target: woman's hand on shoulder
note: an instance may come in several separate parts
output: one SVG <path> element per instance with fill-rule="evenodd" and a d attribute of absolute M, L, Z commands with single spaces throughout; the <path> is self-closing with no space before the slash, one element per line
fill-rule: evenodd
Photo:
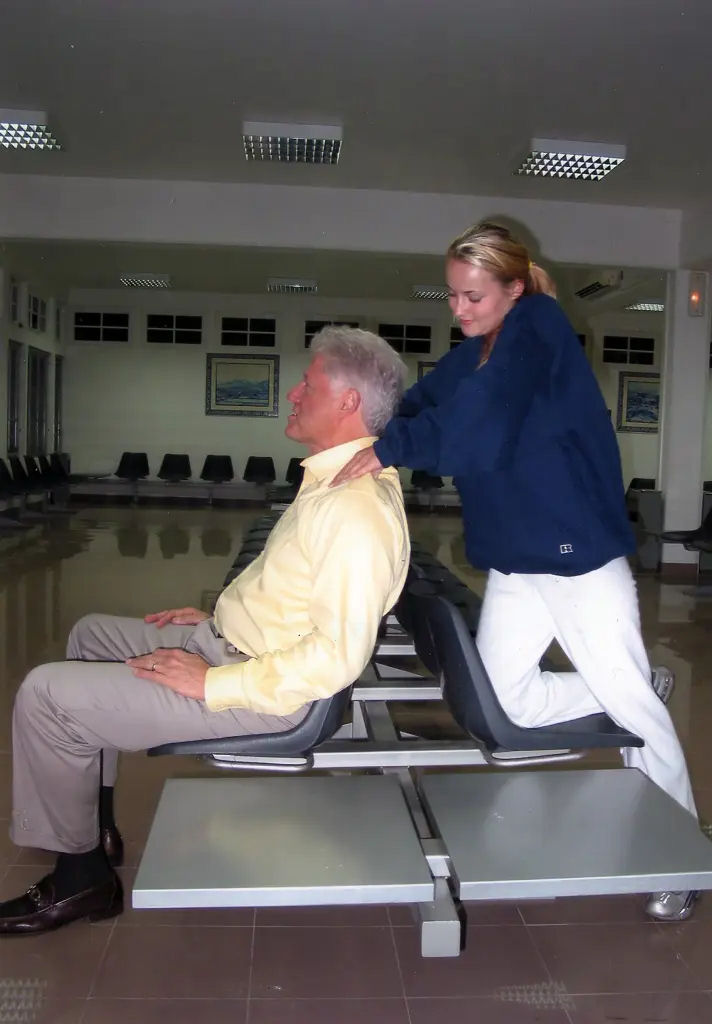
<path fill-rule="evenodd" d="M 382 464 L 375 453 L 373 445 L 358 452 L 339 472 L 330 483 L 331 488 L 370 473 L 376 477 L 384 468 Z"/>

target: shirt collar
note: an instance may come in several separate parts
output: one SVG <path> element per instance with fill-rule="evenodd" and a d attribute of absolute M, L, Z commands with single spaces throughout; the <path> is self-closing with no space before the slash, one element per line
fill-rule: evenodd
<path fill-rule="evenodd" d="M 304 459 L 301 464 L 310 475 L 320 482 L 332 477 L 358 452 L 372 445 L 377 439 L 376 435 L 357 439 L 324 450 Z"/>

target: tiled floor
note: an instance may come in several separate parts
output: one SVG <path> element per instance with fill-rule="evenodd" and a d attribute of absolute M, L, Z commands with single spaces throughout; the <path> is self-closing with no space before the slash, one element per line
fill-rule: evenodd
<path fill-rule="evenodd" d="M 418 934 L 408 908 L 393 907 L 126 912 L 117 920 L 91 925 L 81 922 L 52 935 L 0 941 L 0 1020 L 61 1024 L 186 1024 L 204 1020 L 216 1024 L 599 1024 L 612 1021 L 699 1024 L 712 1023 L 712 897 L 702 902 L 693 921 L 668 928 L 644 920 L 639 896 L 469 906 L 467 948 L 458 960 L 422 960 L 418 948 Z M 36 527 L 21 543 L 0 535 L 0 900 L 18 894 L 41 875 L 53 858 L 36 851 L 15 849 L 5 835 L 10 809 L 10 714 L 14 692 L 29 666 L 60 658 L 71 622 L 89 610 L 136 614 L 175 604 L 207 604 L 221 582 L 243 527 L 256 516 L 255 510 L 83 509 L 73 516 Z M 702 817 L 712 819 L 712 772 L 709 742 L 712 714 L 709 644 L 712 598 L 697 599 L 692 586 L 668 586 L 643 576 L 640 587 L 645 634 L 654 661 L 670 664 L 678 676 L 671 709 L 688 754 Z M 127 844 L 124 886 L 129 890 L 165 776 L 204 773 L 197 762 L 130 755 L 124 758 L 116 812 Z M 479 590 L 484 578 L 466 567 L 458 516 L 424 514 L 412 519 L 413 534 Z"/>

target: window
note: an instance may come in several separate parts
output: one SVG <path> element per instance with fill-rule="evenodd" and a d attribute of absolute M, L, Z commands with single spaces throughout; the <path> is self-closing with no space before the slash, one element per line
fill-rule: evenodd
<path fill-rule="evenodd" d="M 19 286 L 17 282 L 11 279 L 10 288 L 10 314 L 11 322 L 15 324 L 19 322 Z"/>
<path fill-rule="evenodd" d="M 603 362 L 630 365 L 653 365 L 655 360 L 655 338 L 630 337 L 613 335 L 605 335 L 603 339 Z"/>
<path fill-rule="evenodd" d="M 46 332 L 46 316 L 47 306 L 46 301 L 32 294 L 28 294 L 28 326 L 33 330 L 41 332 Z"/>
<path fill-rule="evenodd" d="M 115 342 L 129 342 L 129 313 L 75 312 L 74 317 L 74 341 Z"/>
<path fill-rule="evenodd" d="M 416 354 L 429 354 L 431 350 L 431 327 L 427 325 L 380 323 L 378 327 L 378 332 L 397 352 Z"/>
<path fill-rule="evenodd" d="M 276 320 L 271 318 L 221 317 L 221 346 L 243 346 L 274 347 L 276 336 Z"/>
<path fill-rule="evenodd" d="M 10 340 L 8 346 L 7 383 L 7 454 L 14 454 L 18 452 L 19 444 L 20 396 L 20 380 L 22 353 L 22 346 L 18 342 Z"/>
<path fill-rule="evenodd" d="M 326 326 L 338 326 L 354 328 L 358 328 L 361 324 L 357 321 L 329 320 L 314 319 L 305 321 L 305 325 L 304 348 L 310 348 L 314 335 Z"/>
<path fill-rule="evenodd" d="M 148 314 L 146 338 L 148 343 L 169 344 L 187 344 L 200 345 L 202 341 L 202 316 L 163 314 Z"/>
<path fill-rule="evenodd" d="M 49 354 L 41 350 L 30 347 L 28 351 L 27 390 L 27 454 L 34 455 L 46 454 L 47 404 L 47 393 Z"/>
<path fill-rule="evenodd" d="M 55 307 L 55 338 L 59 343 L 62 339 L 62 310 L 58 303 Z"/>
<path fill-rule="evenodd" d="M 450 349 L 454 348 L 463 341 L 465 336 L 460 328 L 456 326 L 452 326 L 450 330 Z"/>
<path fill-rule="evenodd" d="M 54 393 L 54 417 L 53 450 L 56 452 L 62 452 L 63 433 L 63 357 L 58 355 L 55 358 Z"/>

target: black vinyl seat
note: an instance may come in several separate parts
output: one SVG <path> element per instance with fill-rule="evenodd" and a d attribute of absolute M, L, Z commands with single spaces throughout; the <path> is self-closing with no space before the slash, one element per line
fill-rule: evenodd
<path fill-rule="evenodd" d="M 286 483 L 298 490 L 303 480 L 304 470 L 301 457 L 292 457 L 289 462 L 285 477 Z"/>
<path fill-rule="evenodd" d="M 43 494 L 43 514 L 70 514 L 67 502 L 69 494 L 69 487 L 66 481 L 58 480 L 45 455 L 37 457 L 26 455 L 24 459 L 26 472 L 31 491 Z"/>
<path fill-rule="evenodd" d="M 16 497 L 27 493 L 26 488 L 15 481 L 4 460 L 0 458 L 0 494 L 4 497 Z"/>
<path fill-rule="evenodd" d="M 260 486 L 264 486 L 274 482 L 276 478 L 274 462 L 272 457 L 258 456 L 252 455 L 248 457 L 243 475 L 243 480 Z"/>
<path fill-rule="evenodd" d="M 516 725 L 508 717 L 502 707 L 483 664 L 471 633 L 460 611 L 446 598 L 432 591 L 428 584 L 420 583 L 410 588 L 416 617 L 416 651 L 432 672 L 434 666 L 442 673 L 444 698 L 457 724 L 471 737 L 479 741 L 491 755 L 511 751 L 545 751 L 582 750 L 609 747 L 643 746 L 643 740 L 620 727 L 605 712 L 552 725 L 529 728 Z M 495 756 L 494 763 L 512 763 L 505 760 L 497 761 Z"/>
<path fill-rule="evenodd" d="M 146 452 L 123 452 L 114 475 L 121 479 L 127 480 L 131 482 L 135 482 L 148 476 L 150 471 Z"/>
<path fill-rule="evenodd" d="M 232 461 L 230 455 L 219 455 L 211 454 L 206 456 L 203 465 L 200 476 L 201 480 L 215 484 L 228 482 L 234 480 L 234 473 Z"/>
<path fill-rule="evenodd" d="M 42 481 L 38 470 L 32 461 L 32 476 L 28 471 L 19 456 L 11 454 L 8 458 L 13 479 L 17 485 L 27 493 L 44 493 L 46 489 L 45 485 Z"/>
<path fill-rule="evenodd" d="M 16 511 L 20 516 L 25 506 L 27 491 L 15 482 L 4 460 L 0 458 L 0 500 L 5 507 L 0 516 L 0 527 L 10 529 L 26 529 L 28 525 L 12 514 Z"/>
<path fill-rule="evenodd" d="M 146 452 L 134 452 L 124 451 L 114 475 L 120 479 L 126 480 L 131 486 L 131 502 L 136 502 L 138 495 L 138 481 L 148 476 L 150 471 Z"/>
<path fill-rule="evenodd" d="M 423 492 L 428 498 L 428 508 L 432 513 L 434 505 L 434 495 L 436 490 L 443 488 L 444 484 L 442 477 L 438 475 L 433 475 L 423 470 L 414 470 L 411 475 L 411 486 L 417 491 Z"/>
<path fill-rule="evenodd" d="M 208 454 L 205 459 L 201 470 L 200 479 L 206 482 L 210 485 L 208 495 L 208 501 L 211 505 L 213 501 L 215 487 L 234 480 L 234 471 L 231 457 L 227 455 Z"/>
<path fill-rule="evenodd" d="M 302 460 L 300 457 L 294 457 L 290 459 L 285 476 L 285 485 L 277 486 L 269 489 L 268 497 L 270 501 L 288 504 L 294 500 L 303 480 L 304 469 L 301 464 Z"/>
<path fill-rule="evenodd" d="M 664 531 L 659 538 L 665 543 L 680 543 L 689 551 L 712 552 L 712 507 L 701 523 L 696 529 L 690 530 Z"/>
<path fill-rule="evenodd" d="M 299 770 L 308 769 L 312 763 L 311 754 L 314 748 L 331 738 L 341 725 L 351 702 L 352 686 L 348 686 L 330 697 L 312 702 L 305 717 L 297 726 L 283 732 L 168 743 L 147 750 L 149 756 L 181 754 L 211 756 L 215 754 L 253 757 L 300 759 L 293 767 Z M 260 766 L 252 764 L 253 769 Z"/>
<path fill-rule="evenodd" d="M 168 482 L 172 482 L 176 483 L 190 479 L 192 472 L 189 456 L 186 454 L 174 454 L 170 453 L 164 455 L 158 473 L 158 478 Z"/>

